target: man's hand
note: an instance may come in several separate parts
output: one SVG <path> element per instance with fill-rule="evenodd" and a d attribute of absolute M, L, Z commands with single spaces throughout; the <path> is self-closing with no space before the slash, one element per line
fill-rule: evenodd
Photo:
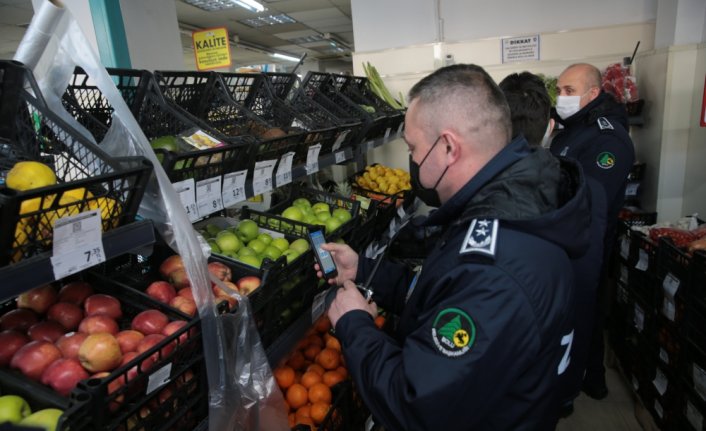
<path fill-rule="evenodd" d="M 349 245 L 334 243 L 326 243 L 321 246 L 322 249 L 328 251 L 332 256 L 337 267 L 338 274 L 336 278 L 328 280 L 329 284 L 336 285 L 342 285 L 347 280 L 355 280 L 358 267 L 358 255 Z M 317 272 L 317 277 L 321 278 L 323 275 L 318 264 L 315 264 L 315 268 Z"/>
<path fill-rule="evenodd" d="M 369 313 L 374 319 L 377 315 L 377 306 L 374 302 L 370 303 L 363 297 L 353 282 L 347 279 L 338 290 L 335 298 L 328 309 L 328 315 L 334 328 L 338 319 L 346 313 L 353 310 L 363 310 Z"/>

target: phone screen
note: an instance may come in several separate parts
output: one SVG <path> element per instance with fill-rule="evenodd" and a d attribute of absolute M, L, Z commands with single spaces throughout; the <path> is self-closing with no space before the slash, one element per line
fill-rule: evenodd
<path fill-rule="evenodd" d="M 322 268 L 322 272 L 326 275 L 336 271 L 335 263 L 331 255 L 328 251 L 321 249 L 321 245 L 325 243 L 325 239 L 322 231 L 314 231 L 310 233 L 310 237 L 316 253 L 317 253 Z"/>

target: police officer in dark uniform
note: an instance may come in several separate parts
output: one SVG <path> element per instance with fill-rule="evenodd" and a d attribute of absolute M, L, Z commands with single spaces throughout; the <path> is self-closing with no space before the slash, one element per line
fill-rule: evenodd
<path fill-rule="evenodd" d="M 558 78 L 558 95 L 556 105 L 557 120 L 564 128 L 552 141 L 550 149 L 553 154 L 575 159 L 582 165 L 585 174 L 599 183 L 605 193 L 605 200 L 607 205 L 603 260 L 601 267 L 594 270 L 601 273 L 594 328 L 583 387 L 585 393 L 595 399 L 603 399 L 608 393 L 605 381 L 603 328 L 606 307 L 603 303 L 607 295 L 607 270 L 615 241 L 618 213 L 623 204 L 628 175 L 635 158 L 633 143 L 628 132 L 628 119 L 624 106 L 616 102 L 612 96 L 601 91 L 601 74 L 597 68 L 589 64 L 579 63 L 567 67 Z"/>
<path fill-rule="evenodd" d="M 360 257 L 346 245 L 326 244 L 338 267 L 338 276 L 329 283 L 341 285 L 328 311 L 357 389 L 375 419 L 387 430 L 554 430 L 557 420 L 557 383 L 571 361 L 574 280 L 570 258 L 584 254 L 590 240 L 588 191 L 579 173 L 547 152 L 532 150 L 522 136 L 512 140 L 509 110 L 503 94 L 482 67 L 457 64 L 437 70 L 412 87 L 404 134 L 410 153 L 410 171 L 416 192 L 431 206 L 440 205 L 424 223 L 442 228 L 441 238 L 424 261 L 421 273 L 413 273 L 402 265 L 384 260 L 372 280 L 374 303 L 368 303 L 352 281 L 367 279 L 374 261 Z M 401 317 L 395 334 L 391 337 L 374 326 L 376 303 Z M 561 193 L 562 184 L 570 185 L 566 193 Z"/>

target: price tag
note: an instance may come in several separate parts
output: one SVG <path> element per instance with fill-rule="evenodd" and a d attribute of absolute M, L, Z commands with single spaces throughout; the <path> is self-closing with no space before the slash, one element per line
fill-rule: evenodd
<path fill-rule="evenodd" d="M 668 387 L 668 381 L 666 377 L 658 367 L 656 370 L 656 374 L 655 378 L 652 383 L 662 397 L 664 395 Z"/>
<path fill-rule="evenodd" d="M 697 430 L 703 430 L 703 416 L 695 406 L 688 400 L 686 403 L 686 415 L 687 419 L 693 428 Z"/>
<path fill-rule="evenodd" d="M 642 332 L 644 328 L 644 312 L 638 304 L 634 304 L 634 314 L 633 321 L 635 328 L 639 331 L 637 332 Z"/>
<path fill-rule="evenodd" d="M 256 162 L 254 169 L 253 188 L 253 194 L 258 195 L 272 190 L 273 188 L 272 176 L 277 160 L 267 160 Z"/>
<path fill-rule="evenodd" d="M 706 401 L 706 371 L 694 363 L 692 366 L 692 377 L 695 390 L 702 399 L 702 400 Z"/>
<path fill-rule="evenodd" d="M 292 179 L 292 166 L 293 158 L 295 154 L 294 152 L 289 152 L 282 155 L 277 168 L 276 177 L 276 183 L 277 187 L 290 183 L 291 183 Z"/>
<path fill-rule="evenodd" d="M 196 184 L 196 194 L 199 217 L 203 217 L 223 209 L 222 193 L 221 186 L 222 178 L 219 176 L 208 179 L 199 181 Z"/>
<path fill-rule="evenodd" d="M 661 405 L 658 400 L 655 400 L 654 405 L 654 409 L 660 419 L 663 418 L 663 413 L 664 415 L 663 409 Z"/>
<path fill-rule="evenodd" d="M 335 163 L 338 164 L 339 164 L 345 161 L 346 159 L 345 151 L 339 151 L 335 152 Z"/>
<path fill-rule="evenodd" d="M 667 352 L 661 347 L 660 346 L 659 353 L 659 357 L 665 364 L 669 364 L 669 356 Z"/>
<path fill-rule="evenodd" d="M 208 149 L 218 147 L 225 145 L 224 143 L 210 135 L 202 130 L 198 129 L 192 129 L 180 135 L 182 139 L 190 145 L 199 150 Z"/>
<path fill-rule="evenodd" d="M 679 288 L 680 284 L 680 280 L 670 272 L 666 274 L 662 284 L 662 287 L 665 293 L 669 298 L 674 299 L 675 296 Z"/>
<path fill-rule="evenodd" d="M 366 420 L 365 425 L 365 431 L 371 431 L 375 425 L 373 418 L 371 414 Z"/>
<path fill-rule="evenodd" d="M 628 197 L 632 197 L 637 196 L 639 187 L 641 185 L 638 183 L 628 183 L 626 187 L 625 196 Z"/>
<path fill-rule="evenodd" d="M 396 134 L 397 134 L 397 137 L 400 137 L 402 133 L 404 126 L 404 120 L 403 123 L 402 121 L 398 127 Z"/>
<path fill-rule="evenodd" d="M 321 148 L 321 144 L 316 144 L 309 147 L 307 154 L 306 166 L 306 170 L 308 175 L 318 172 L 319 168 L 319 163 L 318 161 Z"/>
<path fill-rule="evenodd" d="M 173 183 L 176 193 L 177 193 L 190 221 L 193 222 L 199 219 L 198 209 L 196 204 L 195 183 L 194 179 L 190 178 L 179 182 Z"/>
<path fill-rule="evenodd" d="M 229 207 L 246 199 L 245 188 L 245 182 L 247 174 L 247 169 L 239 171 L 225 174 L 223 178 L 222 197 L 224 207 Z"/>
<path fill-rule="evenodd" d="M 629 258 L 630 242 L 626 235 L 621 237 L 620 246 L 620 255 L 623 259 L 627 260 Z"/>
<path fill-rule="evenodd" d="M 345 141 L 346 137 L 350 134 L 351 130 L 346 130 L 338 135 L 338 136 L 332 147 L 332 152 L 339 150 L 339 149 L 344 141 Z"/>
<path fill-rule="evenodd" d="M 156 390 L 168 383 L 170 380 L 172 364 L 168 362 L 168 364 L 159 369 L 150 375 L 148 379 L 148 384 L 146 390 L 146 394 L 149 394 L 155 390 Z"/>
<path fill-rule="evenodd" d="M 92 210 L 75 215 L 60 218 L 54 222 L 53 233 L 53 250 L 51 261 L 55 279 L 60 279 L 106 261 L 102 238 L 102 224 L 99 210 Z"/>
<path fill-rule="evenodd" d="M 385 132 L 384 136 L 384 140 L 387 141 L 388 141 L 391 132 L 391 128 L 389 127 L 388 127 Z"/>
<path fill-rule="evenodd" d="M 666 317 L 671 321 L 675 320 L 676 309 L 675 302 L 671 299 L 665 296 L 663 299 L 662 308 L 662 314 Z"/>
<path fill-rule="evenodd" d="M 352 195 L 352 199 L 360 202 L 360 208 L 367 211 L 370 207 L 371 199 L 368 197 L 356 194 Z"/>
<path fill-rule="evenodd" d="M 647 270 L 649 266 L 649 257 L 647 253 L 644 249 L 639 249 L 639 257 L 638 261 L 635 266 L 635 268 L 641 271 L 647 271 Z"/>
<path fill-rule="evenodd" d="M 316 295 L 313 301 L 312 306 L 312 323 L 316 322 L 324 313 L 326 309 L 326 297 L 329 291 L 328 289 Z"/>

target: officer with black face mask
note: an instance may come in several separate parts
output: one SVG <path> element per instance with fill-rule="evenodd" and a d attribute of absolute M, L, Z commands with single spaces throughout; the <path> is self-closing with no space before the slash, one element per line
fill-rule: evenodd
<path fill-rule="evenodd" d="M 340 286 L 328 311 L 356 388 L 377 422 L 387 430 L 553 430 L 557 421 L 557 384 L 571 361 L 574 280 L 570 257 L 583 254 L 589 243 L 589 202 L 581 171 L 561 163 L 547 152 L 532 150 L 524 138 L 511 139 L 510 111 L 501 91 L 481 66 L 455 65 L 437 70 L 411 88 L 404 135 L 410 154 L 410 169 L 418 194 L 427 204 L 439 206 L 426 220 L 424 225 L 440 227 L 442 235 L 424 260 L 422 270 L 417 275 L 404 266 L 384 259 L 372 277 L 373 304 L 360 294 L 354 282 L 366 280 L 376 262 L 358 256 L 349 246 L 330 243 L 324 245 L 336 261 L 338 276 L 328 282 Z M 373 322 L 377 304 L 400 317 L 393 337 L 377 329 Z M 560 183 L 570 177 L 570 188 L 559 194 Z"/>

